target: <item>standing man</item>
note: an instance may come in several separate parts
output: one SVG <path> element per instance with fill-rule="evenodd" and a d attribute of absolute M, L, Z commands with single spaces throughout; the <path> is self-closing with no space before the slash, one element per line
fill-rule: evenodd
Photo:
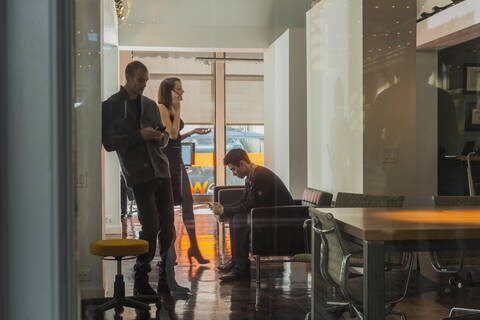
<path fill-rule="evenodd" d="M 274 206 L 289 205 L 294 204 L 292 196 L 279 177 L 270 170 L 264 167 L 253 164 L 244 150 L 240 149 L 233 149 L 226 154 L 224 159 L 224 163 L 232 172 L 236 176 L 242 179 L 246 177 L 245 184 L 245 191 L 241 199 L 236 203 L 231 206 L 225 207 L 218 203 L 213 203 L 212 208 L 215 215 L 219 216 L 219 219 L 230 219 L 231 245 L 232 259 L 223 265 L 218 267 L 220 271 L 232 271 L 219 279 L 225 281 L 229 281 L 245 279 L 249 278 L 250 262 L 248 258 L 249 250 L 249 234 L 248 215 L 252 208 Z"/>
<path fill-rule="evenodd" d="M 156 295 L 148 281 L 148 274 L 151 270 L 150 263 L 155 255 L 157 236 L 159 232 L 161 262 L 159 266 L 159 277 L 157 291 L 164 296 L 169 296 L 169 290 L 166 280 L 166 263 L 168 250 L 175 236 L 174 227 L 174 208 L 168 160 L 162 150 L 167 145 L 169 138 L 169 133 L 165 131 L 157 104 L 153 101 L 142 95 L 144 89 L 149 78 L 148 70 L 145 65 L 138 61 L 132 61 L 125 68 L 126 84 L 115 94 L 102 104 L 102 141 L 106 151 L 116 151 L 119 158 L 122 170 L 128 185 L 133 188 L 138 209 L 138 216 L 142 227 L 140 238 L 149 242 L 149 252 L 138 257 L 134 268 L 135 272 L 134 295 Z"/>

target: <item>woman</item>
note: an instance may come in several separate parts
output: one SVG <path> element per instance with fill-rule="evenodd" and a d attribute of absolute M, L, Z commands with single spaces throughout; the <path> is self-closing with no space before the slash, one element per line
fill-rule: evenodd
<path fill-rule="evenodd" d="M 190 247 L 188 250 L 188 257 L 190 264 L 193 256 L 199 264 L 204 264 L 209 263 L 209 260 L 203 258 L 199 249 L 195 231 L 195 224 L 193 210 L 193 199 L 190 187 L 190 183 L 181 154 L 181 141 L 194 134 L 206 134 L 210 132 L 210 129 L 197 128 L 181 136 L 180 133 L 184 126 L 183 122 L 180 118 L 181 102 L 184 91 L 182 87 L 181 80 L 177 78 L 167 78 L 161 82 L 158 94 L 158 102 L 162 120 L 165 127 L 170 136 L 170 140 L 166 148 L 162 149 L 169 159 L 172 187 L 175 205 L 182 205 L 182 213 L 183 221 L 190 239 Z"/>

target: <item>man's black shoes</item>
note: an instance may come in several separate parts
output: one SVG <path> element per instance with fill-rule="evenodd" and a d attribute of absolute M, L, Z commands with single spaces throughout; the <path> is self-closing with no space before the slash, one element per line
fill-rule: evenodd
<path fill-rule="evenodd" d="M 157 294 L 153 288 L 151 287 L 147 281 L 135 281 L 134 286 L 134 295 L 139 296 L 156 296 Z"/>
<path fill-rule="evenodd" d="M 222 272 L 228 272 L 232 271 L 235 266 L 235 264 L 233 260 L 229 260 L 229 261 L 225 263 L 218 266 L 217 269 Z"/>
<path fill-rule="evenodd" d="M 250 278 L 250 273 L 247 271 L 239 271 L 234 269 L 233 271 L 224 275 L 219 278 L 222 282 L 226 282 L 244 280 L 249 280 Z"/>

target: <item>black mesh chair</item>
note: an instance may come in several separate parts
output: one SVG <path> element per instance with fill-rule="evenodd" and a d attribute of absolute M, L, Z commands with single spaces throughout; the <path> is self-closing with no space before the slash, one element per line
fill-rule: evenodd
<path fill-rule="evenodd" d="M 362 207 L 360 208 L 378 207 L 382 208 L 387 207 L 403 207 L 404 196 L 375 195 L 365 194 L 349 193 L 343 192 L 338 192 L 336 199 L 334 203 L 334 207 L 344 208 L 355 208 Z M 402 252 L 385 252 L 385 266 L 387 270 L 390 269 L 394 266 L 405 266 L 406 260 L 406 254 Z M 350 260 L 351 266 L 359 267 L 363 267 L 363 258 L 359 255 L 353 255 Z"/>
<path fill-rule="evenodd" d="M 480 270 L 480 250 L 438 250 L 430 252 L 430 258 L 432 266 L 436 272 L 450 274 L 453 276 L 449 279 L 449 284 L 457 288 L 461 288 L 465 286 L 477 286 L 480 284 L 473 282 L 471 272 Z M 434 196 L 434 202 L 436 207 L 476 207 L 480 206 L 480 196 Z M 453 319 L 457 319 L 453 316 L 456 312 L 480 315 L 480 309 L 469 309 L 456 307 L 451 310 L 450 315 Z M 459 274 L 463 271 L 467 271 L 467 279 L 463 279 Z"/>
<path fill-rule="evenodd" d="M 325 281 L 339 289 L 358 318 L 365 319 L 362 313 L 363 303 L 363 276 L 355 277 L 350 276 L 351 267 L 350 262 L 353 254 L 360 253 L 349 251 L 348 247 L 343 239 L 332 214 L 328 213 L 319 214 L 316 210 L 312 228 L 315 233 L 321 237 L 320 258 L 320 271 L 322 276 Z M 406 318 L 402 312 L 393 310 L 396 304 L 401 301 L 406 297 L 407 291 L 412 269 L 413 255 L 409 253 L 408 262 L 408 269 L 404 270 L 390 270 L 385 272 L 385 300 L 387 307 L 385 311 L 385 315 L 397 315 L 405 320 Z M 405 279 L 405 284 L 402 289 L 395 285 L 398 278 Z"/>
<path fill-rule="evenodd" d="M 256 264 L 256 282 L 260 284 L 260 268 L 262 256 L 277 257 L 290 257 L 281 261 L 288 262 L 311 262 L 310 245 L 310 232 L 308 227 L 309 218 L 308 209 L 310 206 L 317 207 L 330 207 L 333 194 L 324 191 L 311 188 L 306 188 L 303 193 L 302 200 L 295 200 L 296 205 L 253 208 L 250 215 L 250 252 L 255 256 Z"/>
<path fill-rule="evenodd" d="M 347 207 L 351 208 L 358 207 L 403 207 L 404 196 L 375 195 L 366 194 L 348 193 L 344 192 L 338 192 L 336 199 L 334 203 L 334 207 Z"/>
<path fill-rule="evenodd" d="M 447 318 L 441 319 L 444 320 L 480 320 L 480 310 L 476 309 L 458 308 L 452 308 L 450 311 L 449 315 Z M 457 313 L 461 313 L 461 315 L 457 315 Z"/>
<path fill-rule="evenodd" d="M 214 187 L 214 202 L 217 202 L 225 206 L 231 205 L 240 200 L 244 192 L 245 187 L 240 185 L 235 185 L 233 186 L 218 186 Z M 221 221 L 217 219 L 217 234 L 219 241 L 218 245 L 221 256 L 222 263 L 224 263 L 225 257 L 225 223 L 228 223 L 228 221 Z"/>

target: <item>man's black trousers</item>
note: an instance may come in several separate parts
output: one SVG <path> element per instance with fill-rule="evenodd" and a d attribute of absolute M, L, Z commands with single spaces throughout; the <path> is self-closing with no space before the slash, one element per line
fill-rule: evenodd
<path fill-rule="evenodd" d="M 229 219 L 229 224 L 231 240 L 231 247 L 232 259 L 238 272 L 249 272 L 250 262 L 248 258 L 249 252 L 249 241 L 250 227 L 248 223 L 248 213 L 240 213 Z"/>
<path fill-rule="evenodd" d="M 172 243 L 175 236 L 174 221 L 174 207 L 171 183 L 170 178 L 160 178 L 145 183 L 133 186 L 134 193 L 138 210 L 138 217 L 142 227 L 140 234 L 140 238 L 149 242 L 149 249 L 148 253 L 138 256 L 135 266 L 135 280 L 145 280 L 151 269 L 150 264 L 154 257 L 156 249 L 157 236 L 159 232 L 160 255 L 162 263 L 167 261 L 168 250 Z M 163 263 L 160 270 L 161 274 L 165 272 Z"/>

